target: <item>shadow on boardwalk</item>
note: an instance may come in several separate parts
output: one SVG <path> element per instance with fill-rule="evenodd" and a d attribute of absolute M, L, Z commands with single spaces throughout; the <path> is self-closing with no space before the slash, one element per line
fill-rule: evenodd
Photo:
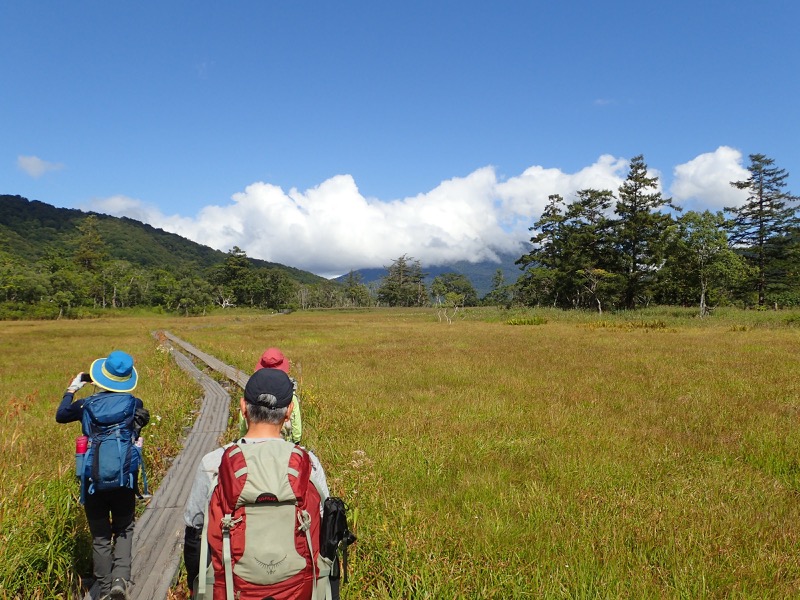
<path fill-rule="evenodd" d="M 189 355 L 193 356 L 239 385 L 243 388 L 247 378 L 244 373 L 217 360 L 167 332 L 161 331 L 155 334 L 164 346 L 169 348 L 176 363 L 201 385 L 204 391 L 204 397 L 199 414 L 185 441 L 182 451 L 175 459 L 142 515 L 137 520 L 134 532 L 131 600 L 165 600 L 179 568 L 184 530 L 183 511 L 199 461 L 204 454 L 218 447 L 218 440 L 227 428 L 230 399 L 228 392 L 216 381 L 198 369 Z M 94 587 L 82 597 L 86 600 L 98 600 L 98 590 Z"/>

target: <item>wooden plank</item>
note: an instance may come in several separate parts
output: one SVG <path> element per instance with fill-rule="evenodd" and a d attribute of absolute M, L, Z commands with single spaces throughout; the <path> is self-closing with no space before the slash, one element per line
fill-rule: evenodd
<path fill-rule="evenodd" d="M 174 461 L 135 528 L 132 579 L 135 583 L 131 596 L 133 600 L 163 600 L 172 584 L 179 566 L 184 531 L 183 510 L 191 488 L 197 465 L 204 454 L 218 447 L 219 437 L 226 431 L 230 402 L 230 397 L 220 384 L 200 371 L 189 358 L 173 346 L 170 351 L 177 364 L 193 377 L 203 387 L 205 394 L 201 409 L 179 455 Z M 173 336 L 169 336 L 170 341 L 178 340 Z"/>
<path fill-rule="evenodd" d="M 202 361 L 212 369 L 221 373 L 236 384 L 243 389 L 249 378 L 249 374 L 229 365 L 202 351 L 191 344 L 180 339 L 165 330 L 163 333 L 166 338 L 178 345 L 184 350 Z"/>

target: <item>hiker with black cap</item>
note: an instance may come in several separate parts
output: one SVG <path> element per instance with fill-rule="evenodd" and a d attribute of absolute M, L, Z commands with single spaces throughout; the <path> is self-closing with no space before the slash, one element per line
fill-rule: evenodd
<path fill-rule="evenodd" d="M 201 572 L 206 570 L 205 549 L 211 547 L 213 555 L 215 548 L 214 540 L 219 541 L 219 519 L 207 518 L 207 514 L 219 507 L 221 488 L 217 486 L 217 478 L 233 459 L 231 452 L 255 463 L 249 463 L 248 486 L 262 485 L 267 488 L 268 484 L 258 484 L 258 476 L 265 472 L 274 481 L 286 481 L 276 493 L 292 495 L 287 483 L 298 479 L 297 468 L 289 468 L 281 462 L 283 458 L 303 461 L 309 468 L 307 480 L 314 488 L 308 487 L 307 496 L 315 498 L 313 521 L 317 524 L 321 521 L 323 501 L 330 495 L 324 471 L 317 457 L 312 453 L 282 438 L 281 431 L 284 425 L 290 421 L 293 408 L 294 384 L 282 369 L 264 368 L 256 371 L 249 379 L 240 402 L 240 409 L 246 421 L 247 429 L 245 435 L 240 439 L 205 455 L 198 466 L 184 513 L 185 529 L 184 559 L 190 592 L 194 598 L 198 587 L 206 587 Z M 277 534 L 258 538 L 256 544 L 251 540 L 247 546 L 251 551 L 259 547 L 266 548 L 276 543 Z M 254 501 L 262 504 L 272 497 L 272 491 L 260 493 Z M 213 589 L 224 594 L 226 582 L 217 578 Z M 251 516 L 239 529 L 254 527 L 256 516 Z M 307 585 L 310 594 L 313 575 L 309 575 L 302 585 Z M 247 502 L 243 495 L 236 503 L 238 509 Z M 295 516 L 292 512 L 290 529 L 296 527 Z M 248 469 L 236 469 L 236 476 L 247 473 Z M 207 538 L 203 534 L 204 524 L 208 530 Z M 287 478 L 286 473 L 292 474 L 293 478 Z M 303 594 L 294 597 L 299 598 L 307 597 Z M 215 557 L 217 566 L 221 559 Z"/>
<path fill-rule="evenodd" d="M 88 373 L 79 373 L 70 383 L 56 412 L 57 423 L 81 422 L 84 435 L 88 437 L 89 447 L 79 474 L 81 481 L 81 498 L 92 537 L 93 571 L 102 598 L 114 600 L 127 600 L 129 595 L 137 481 L 141 455 L 134 443 L 141 430 L 149 421 L 149 413 L 144 407 L 142 400 L 131 394 L 139 381 L 132 356 L 116 349 L 106 357 L 94 360 Z M 96 392 L 88 397 L 75 399 L 75 394 L 89 381 L 95 386 Z"/>

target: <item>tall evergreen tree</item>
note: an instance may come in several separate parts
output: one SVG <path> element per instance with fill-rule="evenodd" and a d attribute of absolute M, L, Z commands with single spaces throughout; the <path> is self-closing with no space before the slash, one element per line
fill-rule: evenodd
<path fill-rule="evenodd" d="M 744 204 L 738 207 L 726 207 L 725 211 L 732 213 L 729 241 L 756 269 L 755 289 L 757 293 L 759 305 L 765 305 L 769 286 L 780 282 L 785 273 L 780 267 L 791 228 L 797 225 L 796 215 L 798 198 L 785 191 L 787 172 L 774 166 L 774 160 L 762 154 L 751 154 L 748 170 L 750 175 L 746 180 L 731 182 L 732 187 L 748 191 L 748 197 Z"/>
<path fill-rule="evenodd" d="M 96 215 L 90 215 L 77 224 L 78 235 L 76 239 L 76 248 L 74 252 L 74 260 L 82 269 L 96 274 L 101 268 L 104 262 L 109 259 L 108 247 L 100 235 L 98 227 L 99 223 Z"/>
<path fill-rule="evenodd" d="M 620 272 L 624 280 L 623 305 L 627 308 L 635 308 L 643 296 L 648 293 L 656 272 L 663 260 L 666 230 L 673 221 L 671 215 L 658 211 L 663 208 L 679 209 L 673 205 L 670 198 L 664 198 L 658 190 L 658 178 L 649 176 L 643 156 L 639 155 L 633 158 L 630 163 L 628 176 L 619 189 L 615 212 L 618 217 L 615 224 L 615 242 Z"/>
<path fill-rule="evenodd" d="M 214 293 L 217 304 L 224 308 L 234 306 L 243 306 L 249 304 L 253 297 L 251 286 L 251 265 L 246 252 L 235 245 L 227 254 L 224 262 L 214 267 L 210 270 L 208 278 L 214 287 Z"/>
<path fill-rule="evenodd" d="M 565 245 L 565 252 L 569 259 L 569 268 L 570 286 L 574 291 L 574 307 L 585 307 L 591 300 L 601 313 L 603 305 L 612 302 L 615 297 L 618 277 L 613 274 L 615 260 L 612 245 L 611 230 L 614 222 L 607 215 L 614 199 L 613 193 L 607 190 L 583 189 L 578 191 L 576 200 L 569 205 L 567 212 L 567 231 L 569 235 Z"/>
<path fill-rule="evenodd" d="M 427 291 L 424 282 L 425 275 L 422 271 L 419 261 L 404 254 L 393 261 L 387 269 L 387 274 L 382 280 L 378 292 L 378 300 L 390 306 L 422 306 L 426 303 Z"/>
<path fill-rule="evenodd" d="M 521 295 L 527 302 L 539 303 L 546 298 L 548 303 L 565 308 L 579 308 L 591 305 L 602 311 L 602 305 L 612 299 L 616 278 L 612 272 L 615 258 L 612 249 L 610 232 L 613 224 L 607 215 L 613 200 L 613 192 L 606 190 L 583 189 L 577 192 L 577 198 L 566 206 L 561 196 L 552 195 L 541 217 L 531 229 L 536 234 L 531 238 L 532 250 L 516 262 L 527 269 L 518 282 Z"/>
<path fill-rule="evenodd" d="M 363 283 L 363 279 L 360 273 L 356 273 L 352 269 L 348 274 L 347 278 L 344 283 L 344 296 L 347 302 L 355 306 L 369 306 L 371 302 L 370 292 L 366 285 Z"/>
<path fill-rule="evenodd" d="M 498 268 L 492 278 L 491 286 L 491 290 L 482 300 L 483 303 L 488 305 L 503 306 L 509 307 L 512 299 L 512 291 L 513 285 L 506 284 L 505 276 L 502 268 Z"/>
<path fill-rule="evenodd" d="M 557 303 L 561 284 L 560 270 L 563 260 L 562 243 L 566 209 L 563 197 L 557 194 L 548 196 L 548 202 L 539 218 L 529 230 L 534 233 L 530 240 L 531 250 L 514 262 L 524 271 L 517 281 L 517 289 L 521 300 L 527 305 L 537 305 L 547 302 Z"/>

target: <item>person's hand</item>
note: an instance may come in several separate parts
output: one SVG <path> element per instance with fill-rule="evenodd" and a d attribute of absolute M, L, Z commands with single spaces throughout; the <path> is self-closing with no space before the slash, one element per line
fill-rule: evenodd
<path fill-rule="evenodd" d="M 82 372 L 75 376 L 75 377 L 71 382 L 67 389 L 68 392 L 74 393 L 80 389 L 84 386 L 86 382 L 82 380 L 83 373 Z"/>

